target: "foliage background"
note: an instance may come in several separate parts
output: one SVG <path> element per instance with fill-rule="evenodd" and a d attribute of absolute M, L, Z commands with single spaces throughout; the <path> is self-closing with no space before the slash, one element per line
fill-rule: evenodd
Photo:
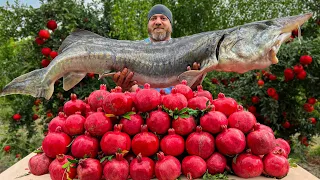
<path fill-rule="evenodd" d="M 0 89 L 16 77 L 32 70 L 41 68 L 40 61 L 45 58 L 41 53 L 41 48 L 48 47 L 56 51 L 65 37 L 77 28 L 86 29 L 106 37 L 124 40 L 139 40 L 147 37 L 147 12 L 154 4 L 161 3 L 169 7 L 173 14 L 173 37 L 179 37 L 207 31 L 211 31 L 228 28 L 249 22 L 305 13 L 310 11 L 314 13 L 313 17 L 302 29 L 303 39 L 282 46 L 278 54 L 280 63 L 272 66 L 266 71 L 277 76 L 277 80 L 271 81 L 259 71 L 253 71 L 243 74 L 213 72 L 208 74 L 203 84 L 205 88 L 211 92 L 215 98 L 220 91 L 238 100 L 245 107 L 256 106 L 258 120 L 272 127 L 277 132 L 277 136 L 296 142 L 298 133 L 300 139 L 306 138 L 309 144 L 313 136 L 320 133 L 320 123 L 312 124 L 307 120 L 313 116 L 319 122 L 319 103 L 314 104 L 315 110 L 310 113 L 303 111 L 303 105 L 310 96 L 319 99 L 320 86 L 319 75 L 320 56 L 319 52 L 320 36 L 319 26 L 316 22 L 319 18 L 320 0 L 281 0 L 272 2 L 265 0 L 191 0 L 187 1 L 175 0 L 95 0 L 88 4 L 80 0 L 42 0 L 40 8 L 32 8 L 17 2 L 0 8 L 0 70 L 1 74 Z M 56 85 L 54 95 L 49 101 L 42 99 L 40 105 L 33 104 L 37 99 L 27 96 L 13 95 L 0 98 L 0 136 L 1 148 L 7 145 L 11 146 L 10 153 L 0 151 L 0 170 L 8 167 L 41 145 L 41 140 L 46 130 L 46 125 L 58 112 L 64 102 L 68 101 L 71 93 L 76 93 L 82 100 L 92 91 L 98 88 L 100 83 L 106 83 L 109 89 L 114 87 L 114 83 L 109 79 L 98 81 L 96 77 L 88 76 L 74 88 L 67 92 L 62 90 L 61 80 Z M 308 72 L 306 80 L 294 80 L 287 83 L 283 82 L 284 77 L 283 72 L 285 68 L 292 67 L 298 63 L 300 56 L 307 54 L 312 55 L 313 63 L 304 69 Z M 57 20 L 58 29 L 51 33 L 51 38 L 39 47 L 34 41 L 40 29 L 46 29 L 46 22 L 51 19 Z M 266 91 L 270 87 L 274 87 L 279 94 L 279 101 L 268 97 Z M 251 98 L 254 94 L 260 97 L 260 103 L 252 105 Z M 16 113 L 20 113 L 22 117 L 20 121 L 14 121 L 11 116 Z M 289 129 L 281 126 L 286 120 L 292 125 Z M 260 87 L 256 84 L 259 79 L 265 80 L 265 85 Z M 217 84 L 211 83 L 214 77 L 221 83 Z M 41 116 L 36 120 L 31 119 L 34 114 Z M 282 115 L 286 111 L 286 118 Z"/>

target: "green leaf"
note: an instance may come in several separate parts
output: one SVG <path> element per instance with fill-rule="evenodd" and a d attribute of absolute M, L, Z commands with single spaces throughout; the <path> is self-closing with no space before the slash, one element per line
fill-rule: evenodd
<path fill-rule="evenodd" d="M 202 178 L 205 180 L 222 180 L 220 179 L 227 180 L 228 178 L 226 170 L 222 175 L 221 173 L 219 174 L 211 175 L 208 171 L 208 169 L 205 174 L 204 174 Z"/>
<path fill-rule="evenodd" d="M 130 112 L 125 113 L 122 117 L 127 119 L 130 120 L 131 120 L 130 116 L 134 114 L 135 114 L 137 113 L 132 111 Z"/>
<path fill-rule="evenodd" d="M 185 107 L 187 108 L 184 108 L 180 110 L 180 114 L 183 114 L 187 112 L 189 108 Z"/>
<path fill-rule="evenodd" d="M 187 114 L 182 114 L 178 116 L 181 118 L 189 118 L 191 116 Z"/>
<path fill-rule="evenodd" d="M 71 159 L 67 158 L 68 161 L 72 163 L 77 163 L 80 162 L 76 159 Z"/>
<path fill-rule="evenodd" d="M 69 168 L 72 163 L 69 161 L 67 161 L 62 167 L 63 168 L 65 168 L 63 169 Z"/>
<path fill-rule="evenodd" d="M 107 159 L 109 161 L 111 161 L 114 156 L 115 155 L 109 155 L 111 156 L 106 156 L 101 159 L 100 162 L 101 163 L 102 163 Z"/>
<path fill-rule="evenodd" d="M 42 149 L 38 149 L 32 152 L 36 153 L 43 153 L 43 150 Z"/>
<path fill-rule="evenodd" d="M 178 115 L 173 115 L 173 118 L 176 119 L 180 116 Z"/>

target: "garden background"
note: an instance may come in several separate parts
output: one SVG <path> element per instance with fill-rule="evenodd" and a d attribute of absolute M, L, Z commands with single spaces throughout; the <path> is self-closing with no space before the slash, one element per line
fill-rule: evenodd
<path fill-rule="evenodd" d="M 259 0 L 165 0 L 95 0 L 88 2 L 72 0 L 48 0 L 40 2 L 41 6 L 37 9 L 17 2 L 0 7 L 0 89 L 16 77 L 32 70 L 44 67 L 53 59 L 55 53 L 44 55 L 41 51 L 46 47 L 53 51 L 57 51 L 63 40 L 73 31 L 78 28 L 86 29 L 106 37 L 123 40 L 140 40 L 147 37 L 147 13 L 152 6 L 158 3 L 165 4 L 173 12 L 173 37 L 176 38 L 202 32 L 228 28 L 250 22 L 305 13 L 313 11 L 313 16 L 301 29 L 302 38 L 298 38 L 297 32 L 293 32 L 292 41 L 282 45 L 278 55 L 279 63 L 267 69 L 251 71 L 243 74 L 216 72 L 209 73 L 203 83 L 204 89 L 209 90 L 217 99 L 217 94 L 221 92 L 237 100 L 248 110 L 255 114 L 258 121 L 271 127 L 276 133 L 276 137 L 282 137 L 290 142 L 292 149 L 291 162 L 296 162 L 320 178 L 319 166 L 320 162 L 320 142 L 319 138 L 320 126 L 319 120 L 320 116 L 320 52 L 320 0 L 281 0 L 277 1 Z M 102 83 L 107 84 L 109 90 L 115 86 L 111 79 L 98 80 L 96 75 L 89 73 L 78 85 L 69 91 L 63 91 L 61 81 L 56 82 L 54 95 L 49 101 L 22 95 L 13 95 L 0 97 L 0 166 L 0 172 L 4 170 L 40 146 L 46 130 L 47 123 L 61 111 L 64 102 L 69 101 L 71 93 L 76 93 L 81 100 L 86 97 Z M 49 30 L 50 37 L 44 41 L 38 38 L 38 32 L 43 29 Z M 50 30 L 46 23 L 53 19 L 57 24 L 57 29 Z M 300 56 L 309 57 L 308 62 Z"/>

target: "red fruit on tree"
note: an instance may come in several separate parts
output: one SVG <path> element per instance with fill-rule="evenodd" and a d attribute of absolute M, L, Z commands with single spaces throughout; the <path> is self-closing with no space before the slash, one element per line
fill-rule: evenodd
<path fill-rule="evenodd" d="M 218 79 L 214 78 L 211 79 L 211 80 L 213 84 L 219 84 L 219 83 Z"/>
<path fill-rule="evenodd" d="M 20 121 L 21 117 L 21 116 L 18 112 L 17 114 L 15 114 L 11 117 L 16 121 Z"/>
<path fill-rule="evenodd" d="M 87 75 L 88 77 L 93 79 L 95 74 L 93 73 L 87 73 Z"/>
<path fill-rule="evenodd" d="M 307 103 L 312 104 L 310 105 L 314 105 L 317 101 L 317 99 L 313 97 L 309 98 L 308 97 Z"/>
<path fill-rule="evenodd" d="M 298 64 L 293 67 L 293 71 L 297 74 L 304 70 L 303 66 L 300 64 Z"/>
<path fill-rule="evenodd" d="M 306 71 L 303 70 L 296 75 L 297 79 L 304 80 L 305 79 L 307 75 Z"/>
<path fill-rule="evenodd" d="M 309 120 L 312 124 L 316 124 L 317 122 L 315 118 L 314 117 L 310 117 L 312 118 L 309 118 Z"/>
<path fill-rule="evenodd" d="M 303 106 L 304 110 L 307 112 L 312 112 L 314 109 L 313 105 L 309 104 L 310 103 L 305 103 Z"/>
<path fill-rule="evenodd" d="M 51 52 L 51 49 L 47 47 L 45 47 L 41 49 L 41 53 L 45 56 L 49 56 Z"/>
<path fill-rule="evenodd" d="M 41 102 L 41 100 L 40 99 L 36 99 L 34 102 L 34 103 L 35 106 L 39 106 Z"/>
<path fill-rule="evenodd" d="M 267 91 L 268 96 L 273 97 L 277 94 L 277 91 L 273 88 L 268 88 Z"/>
<path fill-rule="evenodd" d="M 253 104 L 256 104 L 260 102 L 260 100 L 258 96 L 252 96 L 251 100 Z"/>
<path fill-rule="evenodd" d="M 7 145 L 2 149 L 6 152 L 9 152 L 11 148 L 11 146 Z"/>
<path fill-rule="evenodd" d="M 35 39 L 35 42 L 39 45 L 40 45 L 44 44 L 44 40 L 42 38 L 38 37 Z"/>
<path fill-rule="evenodd" d="M 59 54 L 55 51 L 51 51 L 50 53 L 50 57 L 53 59 Z"/>
<path fill-rule="evenodd" d="M 50 64 L 50 60 L 46 59 L 43 59 L 41 62 L 41 66 L 44 68 L 48 66 Z"/>
<path fill-rule="evenodd" d="M 307 65 L 312 63 L 312 57 L 309 55 L 304 55 L 300 57 L 300 63 L 303 65 Z"/>
<path fill-rule="evenodd" d="M 34 120 L 36 120 L 40 117 L 36 114 L 33 114 L 32 119 Z"/>
<path fill-rule="evenodd" d="M 252 113 L 256 113 L 256 107 L 254 106 L 249 106 L 248 109 L 248 111 Z"/>
<path fill-rule="evenodd" d="M 282 123 L 282 126 L 287 129 L 290 128 L 291 125 L 290 124 L 288 121 L 284 121 L 286 122 Z"/>
<path fill-rule="evenodd" d="M 272 81 L 273 81 L 277 79 L 277 76 L 272 74 L 271 74 L 267 77 Z"/>
<path fill-rule="evenodd" d="M 57 24 L 55 20 L 49 20 L 47 23 L 47 28 L 53 31 L 57 28 Z"/>
<path fill-rule="evenodd" d="M 290 68 L 286 68 L 284 71 L 285 81 L 289 81 L 294 79 L 294 71 Z"/>
<path fill-rule="evenodd" d="M 41 30 L 40 30 L 38 34 L 40 38 L 47 39 L 51 38 L 50 37 L 50 34 L 48 30 L 43 29 Z"/>
<path fill-rule="evenodd" d="M 257 83 L 258 85 L 259 86 L 263 86 L 264 85 L 264 81 L 260 79 L 260 81 L 259 79 Z"/>

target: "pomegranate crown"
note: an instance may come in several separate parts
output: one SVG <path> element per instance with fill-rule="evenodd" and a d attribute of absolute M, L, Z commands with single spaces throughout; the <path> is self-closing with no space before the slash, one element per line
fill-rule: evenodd
<path fill-rule="evenodd" d="M 101 84 L 100 86 L 100 90 L 107 90 L 106 84 Z"/>

